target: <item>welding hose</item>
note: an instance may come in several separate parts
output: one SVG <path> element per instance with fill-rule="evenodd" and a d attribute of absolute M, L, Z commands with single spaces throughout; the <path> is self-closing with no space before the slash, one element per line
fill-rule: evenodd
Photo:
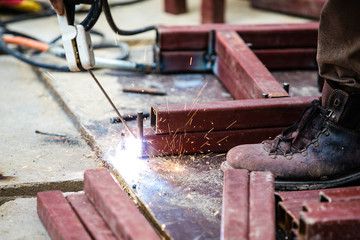
<path fill-rule="evenodd" d="M 70 71 L 68 67 L 69 66 L 62 66 L 53 64 L 49 64 L 38 62 L 28 58 L 22 53 L 13 49 L 10 48 L 4 40 L 3 38 L 5 37 L 4 34 L 11 34 L 11 35 L 23 37 L 28 38 L 32 40 L 41 42 L 41 41 L 33 37 L 20 33 L 8 30 L 4 28 L 0 30 L 0 50 L 4 51 L 6 53 L 11 55 L 20 60 L 33 66 L 60 71 Z"/>
<path fill-rule="evenodd" d="M 102 0 L 103 10 L 108 23 L 111 28 L 116 34 L 123 35 L 127 36 L 134 35 L 145 32 L 154 30 L 157 31 L 157 27 L 153 25 L 151 26 L 146 27 L 133 30 L 123 30 L 118 28 L 114 21 L 111 13 L 109 3 L 108 5 L 108 0 Z"/>

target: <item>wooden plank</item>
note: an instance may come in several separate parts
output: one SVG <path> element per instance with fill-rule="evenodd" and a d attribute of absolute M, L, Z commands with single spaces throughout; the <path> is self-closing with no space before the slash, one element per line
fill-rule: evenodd
<path fill-rule="evenodd" d="M 201 9 L 201 23 L 224 23 L 225 21 L 225 5 L 226 1 L 224 0 L 202 0 Z"/>
<path fill-rule="evenodd" d="M 223 196 L 221 226 L 221 239 L 225 240 L 248 239 L 248 228 L 249 194 L 249 175 L 247 170 L 243 169 L 224 169 Z"/>
<path fill-rule="evenodd" d="M 275 240 L 275 207 L 274 190 L 275 192 L 274 175 L 270 172 L 250 172 L 249 189 L 249 239 L 262 239 Z"/>
<path fill-rule="evenodd" d="M 76 213 L 79 217 L 89 233 L 90 233 L 94 240 L 116 240 L 116 238 L 106 223 L 100 215 L 84 193 L 80 194 L 69 194 L 66 198 Z"/>
<path fill-rule="evenodd" d="M 327 0 L 290 0 L 292 1 L 286 0 L 251 0 L 251 4 L 253 7 L 268 10 L 290 14 L 299 16 L 312 18 L 319 19 L 322 8 L 326 1 Z"/>
<path fill-rule="evenodd" d="M 228 101 L 208 102 L 192 104 L 180 104 L 158 105 L 152 106 L 150 116 L 151 126 L 156 133 L 195 132 L 203 132 L 225 130 L 246 129 L 276 127 L 285 127 L 294 123 L 299 117 L 306 106 L 308 106 L 315 97 L 292 97 L 290 98 L 260 99 L 251 99 Z"/>
<path fill-rule="evenodd" d="M 81 239 L 86 240 L 90 240 L 92 239 L 87 232 L 83 226 L 81 222 L 73 211 L 70 205 L 66 200 L 61 191 L 48 191 L 46 192 L 39 192 L 37 195 L 37 212 L 39 217 L 49 234 L 53 240 L 76 240 Z"/>
<path fill-rule="evenodd" d="M 285 24 L 257 24 L 241 25 L 219 24 L 205 24 L 193 26 L 158 26 L 158 33 L 157 44 L 161 51 L 176 51 L 207 50 L 209 39 L 209 33 L 211 30 L 222 31 L 234 31 L 238 33 L 245 42 L 251 44 L 252 49 L 281 48 L 316 48 L 317 44 L 318 26 L 318 22 L 311 22 L 307 23 Z"/>
<path fill-rule="evenodd" d="M 259 143 L 265 139 L 273 138 L 281 132 L 285 128 L 279 127 L 274 128 L 264 128 L 252 129 L 232 130 L 218 131 L 196 132 L 183 133 L 161 134 L 156 134 L 151 128 L 144 129 L 144 137 L 145 145 L 144 154 L 149 156 L 172 155 L 179 155 L 200 153 L 219 152 L 226 152 L 237 145 L 251 143 Z"/>
<path fill-rule="evenodd" d="M 238 81 L 241 81 L 243 86 L 252 98 L 262 98 L 263 94 L 268 94 L 269 97 L 286 97 L 288 94 L 249 48 L 236 32 L 232 31 L 217 31 L 216 36 L 216 52 L 218 57 L 226 64 L 236 77 Z"/>
<path fill-rule="evenodd" d="M 175 14 L 175 15 L 185 13 L 187 12 L 187 7 L 186 0 L 164 0 L 164 10 L 166 13 Z"/>
<path fill-rule="evenodd" d="M 103 168 L 86 170 L 84 176 L 84 190 L 87 196 L 103 218 L 116 237 L 122 239 L 160 239 L 160 238 L 150 224 L 131 200 L 126 193 L 114 180 L 107 169 Z"/>

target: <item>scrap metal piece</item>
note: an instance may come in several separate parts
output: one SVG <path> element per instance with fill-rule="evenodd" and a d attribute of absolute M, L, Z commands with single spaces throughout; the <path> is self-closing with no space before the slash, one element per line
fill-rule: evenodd
<path fill-rule="evenodd" d="M 39 217 L 49 234 L 53 240 L 74 239 L 78 239 L 91 240 L 91 238 L 79 219 L 73 211 L 70 205 L 66 200 L 61 191 L 49 191 L 45 192 L 39 192 L 37 195 L 37 212 Z"/>
<path fill-rule="evenodd" d="M 264 9 L 284 13 L 305 17 L 316 18 L 314 19 L 319 19 L 322 8 L 326 1 L 327 0 L 294 0 L 290 1 L 286 0 L 251 0 L 251 5 L 256 8 Z"/>
<path fill-rule="evenodd" d="M 217 31 L 216 38 L 216 49 L 217 57 L 221 59 L 229 68 L 234 74 L 239 81 L 241 81 L 243 86 L 252 98 L 261 98 L 263 93 L 268 93 L 270 98 L 279 97 L 285 97 L 289 96 L 279 83 L 271 74 L 268 70 L 260 61 L 235 31 Z"/>
<path fill-rule="evenodd" d="M 226 1 L 224 0 L 202 0 L 201 9 L 201 23 L 224 23 L 225 21 L 225 5 Z"/>
<path fill-rule="evenodd" d="M 127 194 L 114 180 L 107 169 L 103 168 L 98 169 L 94 169 L 86 170 L 84 176 L 84 190 L 87 196 L 106 222 L 117 238 L 122 239 L 161 239 L 144 216 L 130 199 Z"/>
<path fill-rule="evenodd" d="M 159 105 L 151 107 L 150 118 L 151 126 L 157 134 L 163 133 L 186 132 L 193 132 L 229 130 L 262 128 L 285 127 L 294 123 L 302 113 L 304 108 L 312 102 L 316 97 L 294 97 L 290 98 L 258 99 L 196 103 L 181 104 Z"/>
<path fill-rule="evenodd" d="M 300 212 L 299 235 L 304 239 L 325 239 L 329 240 L 346 239 L 357 239 L 360 234 L 360 201 L 349 201 L 343 202 L 312 203 L 305 206 L 306 210 L 310 205 L 311 211 Z"/>
<path fill-rule="evenodd" d="M 121 90 L 124 92 L 138 93 L 145 94 L 156 95 L 160 95 L 162 96 L 168 94 L 164 91 L 156 88 L 148 88 L 130 87 L 125 87 Z"/>
<path fill-rule="evenodd" d="M 168 13 L 175 14 L 179 14 L 187 12 L 187 7 L 186 0 L 164 0 L 164 11 Z"/>
<path fill-rule="evenodd" d="M 221 225 L 221 239 L 223 240 L 248 239 L 248 230 L 249 200 L 249 175 L 247 170 L 243 169 L 224 169 L 223 195 Z"/>
<path fill-rule="evenodd" d="M 86 228 L 93 238 L 97 240 L 116 240 L 116 238 L 106 223 L 100 215 L 84 193 L 80 194 L 69 194 L 66 198 L 76 213 L 79 217 Z"/>
<path fill-rule="evenodd" d="M 270 172 L 258 172 L 254 171 L 250 173 L 249 190 L 249 240 L 258 239 L 262 239 L 275 240 L 275 207 L 274 190 L 275 192 L 274 175 Z"/>

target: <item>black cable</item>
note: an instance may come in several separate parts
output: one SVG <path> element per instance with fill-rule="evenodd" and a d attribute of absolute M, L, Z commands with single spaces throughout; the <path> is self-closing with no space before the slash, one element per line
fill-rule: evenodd
<path fill-rule="evenodd" d="M 103 10 L 105 14 L 107 21 L 111 28 L 116 34 L 128 36 L 137 34 L 153 30 L 157 31 L 157 30 L 156 26 L 150 26 L 138 29 L 132 30 L 123 30 L 118 28 L 115 23 L 112 17 L 109 5 L 107 0 L 101 0 L 103 3 Z"/>
<path fill-rule="evenodd" d="M 8 30 L 4 28 L 0 30 L 0 49 L 6 53 L 11 55 L 20 60 L 33 66 L 60 71 L 65 71 L 69 72 L 70 71 L 68 67 L 69 66 L 62 66 L 58 65 L 41 63 L 28 58 L 23 54 L 19 51 L 14 50 L 8 47 L 8 45 L 4 42 L 3 37 L 4 34 L 10 34 L 16 36 L 20 36 L 28 38 L 39 41 L 41 41 L 33 37 L 20 33 Z"/>

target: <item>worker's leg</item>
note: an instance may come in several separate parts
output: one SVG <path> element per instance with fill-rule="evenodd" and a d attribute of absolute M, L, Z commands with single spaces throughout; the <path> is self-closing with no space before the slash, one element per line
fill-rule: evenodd
<path fill-rule="evenodd" d="M 359 80 L 360 66 L 360 16 L 358 12 L 360 5 L 360 1 L 356 0 L 343 1 L 339 0 L 329 0 L 323 10 L 319 31 L 319 38 L 318 61 L 321 75 L 326 79 L 321 100 L 316 100 L 307 108 L 296 124 L 287 129 L 273 140 L 267 140 L 260 144 L 240 145 L 228 151 L 226 163 L 221 167 L 243 168 L 253 171 L 272 171 L 277 179 L 276 186 L 282 189 L 296 189 L 329 187 L 360 179 L 360 93 L 360 84 Z"/>
<path fill-rule="evenodd" d="M 330 81 L 338 82 L 340 86 L 347 86 L 351 92 L 354 87 L 360 91 L 360 0 L 349 0 L 345 1 L 341 0 L 329 0 L 325 5 L 322 12 L 319 29 L 318 50 L 318 54 L 317 58 L 321 76 Z"/>

